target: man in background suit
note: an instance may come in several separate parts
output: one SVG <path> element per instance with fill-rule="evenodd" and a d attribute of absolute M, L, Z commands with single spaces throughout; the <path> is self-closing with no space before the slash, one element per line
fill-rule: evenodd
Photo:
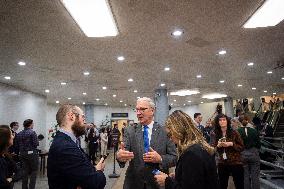
<path fill-rule="evenodd" d="M 105 166 L 103 159 L 94 167 L 91 162 L 87 156 L 80 147 L 77 138 L 85 134 L 85 117 L 82 110 L 78 107 L 73 105 L 62 105 L 59 109 L 56 115 L 56 119 L 60 127 L 60 128 L 55 137 L 49 151 L 47 166 L 47 172 L 49 188 L 52 189 L 82 188 L 83 189 L 103 189 L 106 183 L 106 179 L 103 170 Z"/>
<path fill-rule="evenodd" d="M 159 187 L 156 183 L 152 172 L 155 168 L 168 173 L 169 167 L 175 166 L 177 158 L 175 145 L 167 136 L 164 128 L 158 124 L 154 122 L 155 103 L 149 98 L 144 97 L 137 100 L 136 111 L 137 117 L 140 123 L 136 126 L 130 127 L 125 128 L 123 142 L 120 149 L 117 153 L 117 159 L 121 167 L 123 167 L 127 161 L 130 161 L 128 169 L 127 168 L 124 184 L 124 189 L 158 189 Z"/>

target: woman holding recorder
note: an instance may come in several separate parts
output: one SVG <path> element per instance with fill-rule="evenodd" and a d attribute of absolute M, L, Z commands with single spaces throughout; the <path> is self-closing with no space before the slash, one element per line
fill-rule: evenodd
<path fill-rule="evenodd" d="M 184 189 L 188 188 L 201 189 L 218 189 L 218 182 L 216 165 L 214 157 L 214 149 L 206 141 L 203 137 L 202 133 L 197 129 L 192 120 L 187 114 L 179 110 L 176 110 L 169 116 L 166 122 L 166 130 L 168 134 L 172 141 L 176 144 L 178 149 L 179 157 L 176 167 L 175 176 L 170 176 L 162 172 L 156 172 L 155 178 L 157 182 L 160 186 L 165 186 L 165 189 Z"/>
<path fill-rule="evenodd" d="M 244 148 L 244 145 L 240 135 L 236 130 L 232 129 L 230 120 L 225 114 L 220 114 L 215 117 L 214 124 L 215 122 L 215 141 L 213 146 L 217 148 L 218 158 L 218 172 L 220 184 L 220 189 L 227 189 L 229 176 L 232 175 L 236 189 L 244 189 L 244 177 L 243 164 L 241 158 L 241 152 Z"/>

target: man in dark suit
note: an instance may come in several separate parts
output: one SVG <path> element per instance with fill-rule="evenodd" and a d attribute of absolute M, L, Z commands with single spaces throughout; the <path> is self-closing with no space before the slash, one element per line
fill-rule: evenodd
<path fill-rule="evenodd" d="M 164 172 L 168 172 L 169 167 L 175 166 L 177 158 L 175 145 L 167 136 L 164 128 L 158 124 L 154 122 L 155 103 L 149 98 L 144 97 L 137 100 L 136 111 L 137 117 L 140 123 L 136 126 L 130 127 L 125 128 L 123 142 L 120 149 L 117 153 L 117 159 L 121 167 L 123 167 L 127 161 L 130 161 L 129 166 L 126 173 L 124 184 L 124 189 L 158 189 L 159 187 L 156 183 L 154 177 L 153 170 L 158 169 Z"/>
<path fill-rule="evenodd" d="M 87 156 L 79 146 L 77 138 L 85 134 L 85 117 L 82 110 L 78 107 L 73 105 L 62 105 L 59 109 L 56 115 L 56 118 L 60 128 L 55 137 L 49 151 L 47 166 L 49 189 L 74 189 L 78 188 L 83 189 L 103 189 L 106 183 L 106 179 L 103 170 L 105 166 L 103 159 L 94 167 L 91 163 Z"/>

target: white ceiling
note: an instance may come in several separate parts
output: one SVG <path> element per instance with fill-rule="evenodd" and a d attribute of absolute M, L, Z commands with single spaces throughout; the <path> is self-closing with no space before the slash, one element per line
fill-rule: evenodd
<path fill-rule="evenodd" d="M 160 83 L 165 83 L 168 91 L 198 88 L 201 94 L 184 97 L 170 97 L 170 104 L 176 99 L 175 105 L 181 105 L 191 100 L 193 104 L 211 101 L 202 99 L 202 95 L 211 92 L 219 92 L 224 93 L 234 98 L 239 98 L 264 95 L 263 91 L 284 93 L 284 74 L 283 69 L 272 69 L 277 66 L 277 61 L 284 60 L 284 21 L 274 27 L 255 29 L 245 29 L 241 27 L 263 0 L 232 0 L 228 1 L 196 0 L 142 0 L 110 0 L 111 5 L 119 31 L 119 35 L 115 37 L 101 38 L 89 38 L 84 35 L 59 0 L 12 0 L 14 1 L 0 1 L 0 82 L 27 90 L 39 94 L 46 95 L 49 102 L 54 104 L 57 99 L 62 103 L 87 103 L 102 104 L 107 103 L 112 106 L 121 106 L 134 104 L 137 97 L 148 96 L 153 97 L 154 90 L 160 87 Z M 173 38 L 170 33 L 177 28 L 184 29 L 184 35 L 179 38 Z M 223 56 L 216 55 L 220 49 L 225 49 L 228 53 Z M 125 61 L 119 63 L 116 59 L 120 55 L 125 56 Z M 17 63 L 22 60 L 28 64 L 22 68 Z M 88 77 L 83 75 L 84 70 L 91 72 Z M 254 62 L 254 67 L 248 67 L 247 62 Z M 12 76 L 10 81 L 4 79 L 5 75 Z M 170 72 L 163 71 L 166 66 L 170 66 Z M 67 82 L 67 86 L 60 86 L 62 81 Z M 199 74 L 203 75 L 200 80 L 195 77 Z M 266 74 L 268 70 L 273 70 L 273 74 Z M 134 78 L 133 82 L 128 82 L 128 78 Z M 50 93 L 46 94 L 44 89 L 49 89 Z M 226 80 L 221 85 L 218 80 Z M 107 90 L 102 90 L 103 86 L 107 86 Z M 254 86 L 258 90 L 250 90 Z M 133 93 L 136 88 L 139 93 Z M 113 93 L 118 96 L 113 99 Z M 243 87 L 236 87 L 241 83 Z M 73 100 L 66 100 L 69 96 Z M 83 92 L 88 93 L 84 97 Z M 96 98 L 101 99 L 97 103 Z M 123 99 L 123 103 L 118 102 Z"/>

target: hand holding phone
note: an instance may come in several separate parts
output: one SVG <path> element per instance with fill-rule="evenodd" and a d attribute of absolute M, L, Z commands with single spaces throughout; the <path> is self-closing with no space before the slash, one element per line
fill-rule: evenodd
<path fill-rule="evenodd" d="M 157 175 L 161 172 L 157 169 L 155 169 L 151 172 L 155 175 Z"/>
<path fill-rule="evenodd" d="M 107 154 L 103 156 L 103 162 L 106 160 L 109 154 L 108 152 Z"/>
<path fill-rule="evenodd" d="M 226 142 L 226 137 L 223 137 L 218 140 L 221 142 Z"/>

